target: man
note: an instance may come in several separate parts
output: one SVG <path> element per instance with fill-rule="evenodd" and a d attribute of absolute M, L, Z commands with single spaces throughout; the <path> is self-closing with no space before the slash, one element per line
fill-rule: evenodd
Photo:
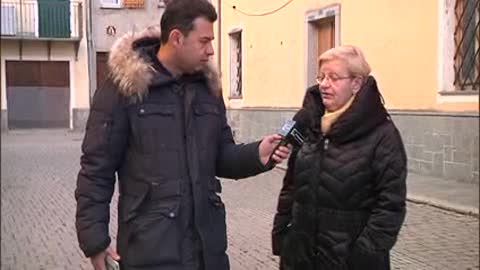
<path fill-rule="evenodd" d="M 105 270 L 105 260 L 108 255 L 119 262 L 122 270 L 229 270 L 229 262 L 226 253 L 227 244 L 224 205 L 217 193 L 221 193 L 221 185 L 216 177 L 243 178 L 252 176 L 272 168 L 267 162 L 280 137 L 276 135 L 267 136 L 260 142 L 236 145 L 228 125 L 218 76 L 209 61 L 212 55 L 213 24 L 217 17 L 214 7 L 206 0 L 175 0 L 168 5 L 161 19 L 161 35 L 156 27 L 148 29 L 138 35 L 127 35 L 117 41 L 110 52 L 109 64 L 110 74 L 104 85 L 95 93 L 82 147 L 81 165 L 75 195 L 77 202 L 76 225 L 80 246 L 96 270 Z M 118 177 L 119 189 L 117 254 L 110 246 L 109 227 L 109 205 L 114 190 L 115 172 Z M 281 146 L 272 157 L 277 164 L 288 156 L 289 149 Z"/>

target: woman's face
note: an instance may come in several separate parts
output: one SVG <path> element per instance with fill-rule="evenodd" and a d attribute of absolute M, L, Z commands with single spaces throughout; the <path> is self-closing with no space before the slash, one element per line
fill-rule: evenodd
<path fill-rule="evenodd" d="M 321 94 L 324 105 L 328 112 L 333 112 L 339 109 L 347 103 L 351 97 L 359 91 L 361 86 L 361 78 L 352 76 L 348 71 L 344 62 L 340 60 L 331 60 L 329 61 L 323 62 L 319 69 L 319 74 L 317 77 L 317 81 L 319 84 Z"/>

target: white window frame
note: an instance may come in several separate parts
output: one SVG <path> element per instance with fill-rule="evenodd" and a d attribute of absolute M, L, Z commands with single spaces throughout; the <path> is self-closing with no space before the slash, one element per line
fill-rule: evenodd
<path fill-rule="evenodd" d="M 123 7 L 123 0 L 115 0 L 117 1 L 116 5 L 115 3 L 111 4 L 113 3 L 106 3 L 105 0 L 100 0 L 100 4 L 101 8 L 108 8 L 119 9 Z"/>
<path fill-rule="evenodd" d="M 438 0 L 438 12 L 439 16 L 438 29 L 439 40 L 438 61 L 438 88 L 437 103 L 453 102 L 478 102 L 479 92 L 455 90 L 454 80 L 455 80 L 454 60 L 455 48 L 455 44 L 454 33 L 456 24 L 455 11 L 455 6 L 456 0 Z"/>
<path fill-rule="evenodd" d="M 243 99 L 244 93 L 244 85 L 245 87 L 244 80 L 245 76 L 244 69 L 245 65 L 244 58 L 245 60 L 244 51 L 244 29 L 241 27 L 234 27 L 228 32 L 229 38 L 229 58 L 228 56 L 229 62 L 229 99 L 234 99 L 239 100 Z M 233 80 L 234 68 L 233 58 L 236 57 L 233 50 L 234 42 L 233 34 L 238 34 L 239 32 L 241 36 L 239 41 L 241 45 L 241 52 L 240 50 L 241 58 L 241 66 L 240 70 L 241 74 L 241 91 L 240 95 L 233 95 L 233 89 L 234 85 Z"/>

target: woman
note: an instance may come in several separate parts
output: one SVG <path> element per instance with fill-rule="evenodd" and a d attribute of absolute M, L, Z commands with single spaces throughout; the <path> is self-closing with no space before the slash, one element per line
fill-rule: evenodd
<path fill-rule="evenodd" d="M 307 140 L 301 148 L 293 151 L 288 163 L 288 168 L 280 195 L 272 233 L 273 253 L 281 256 L 281 270 L 317 270 L 357 269 L 361 270 L 390 269 L 389 253 L 395 242 L 406 213 L 406 157 L 404 147 L 399 133 L 389 116 L 384 106 L 374 78 L 370 75 L 370 68 L 360 49 L 354 46 L 344 46 L 328 50 L 319 57 L 319 67 L 318 84 L 308 89 L 300 113 L 308 114 Z"/>

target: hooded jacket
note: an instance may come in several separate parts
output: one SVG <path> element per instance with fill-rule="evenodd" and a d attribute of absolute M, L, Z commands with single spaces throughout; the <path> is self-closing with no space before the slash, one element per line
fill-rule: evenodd
<path fill-rule="evenodd" d="M 390 269 L 389 252 L 395 243 L 406 213 L 406 156 L 403 143 L 399 133 L 384 107 L 374 78 L 369 76 L 349 108 L 332 124 L 330 131 L 326 135 L 321 132 L 321 119 L 325 112 L 318 85 L 308 88 L 302 108 L 308 113 L 310 121 L 307 129 L 308 139 L 303 146 L 292 153 L 280 195 L 272 233 L 273 253 L 281 256 L 283 270 L 310 270 L 318 269 L 331 270 Z"/>
<path fill-rule="evenodd" d="M 117 249 L 121 257 L 121 269 L 126 270 L 178 270 L 197 269 L 198 261 L 203 261 L 205 269 L 225 270 L 229 269 L 224 205 L 220 197 L 221 185 L 216 176 L 236 179 L 253 176 L 268 169 L 260 161 L 258 151 L 259 142 L 235 145 L 227 120 L 218 75 L 212 64 L 204 66 L 201 71 L 176 78 L 168 75 L 156 58 L 160 43 L 160 30 L 156 27 L 151 27 L 140 33 L 126 35 L 117 41 L 110 52 L 108 65 L 110 70 L 107 80 L 94 96 L 82 146 L 81 167 L 78 177 L 75 197 L 77 201 L 76 222 L 77 233 L 80 246 L 87 258 L 106 249 L 110 243 L 109 231 L 110 203 L 117 177 L 119 188 Z M 201 253 L 194 251 L 197 243 Z M 195 258 L 199 253 L 202 258 Z"/>

